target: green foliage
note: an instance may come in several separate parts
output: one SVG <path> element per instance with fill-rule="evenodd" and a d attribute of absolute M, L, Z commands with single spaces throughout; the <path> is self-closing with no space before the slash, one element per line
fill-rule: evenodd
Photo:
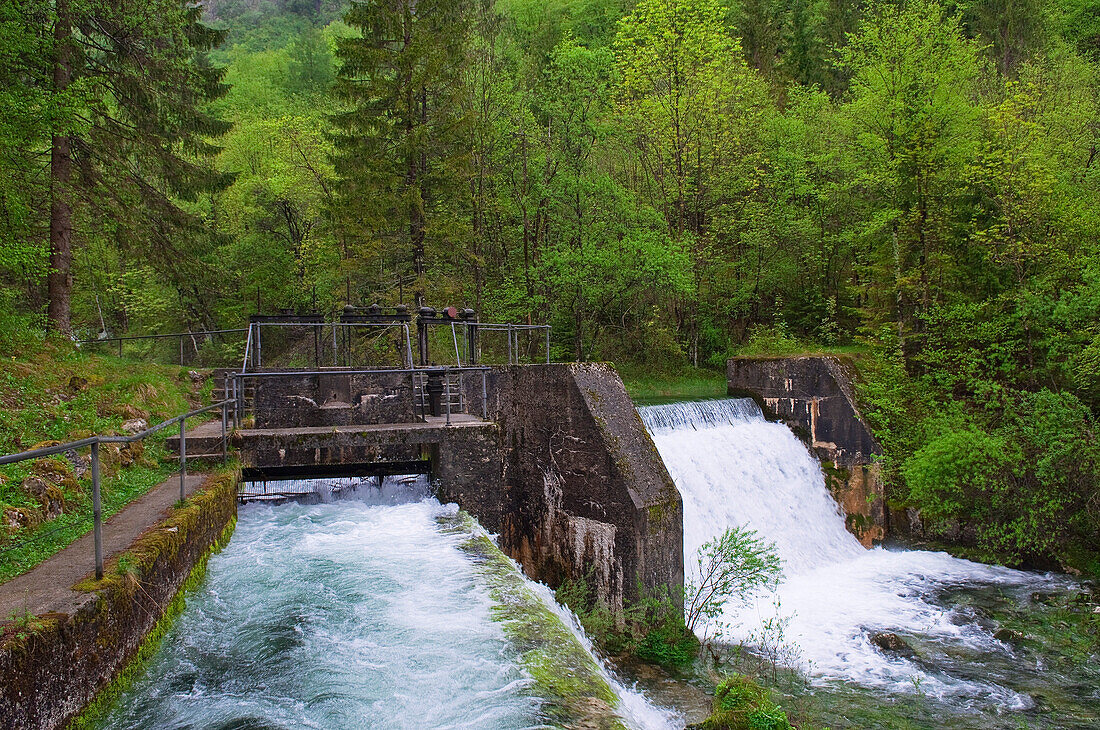
<path fill-rule="evenodd" d="M 712 714 L 699 726 L 708 730 L 791 730 L 792 726 L 786 715 L 771 699 L 768 691 L 748 677 L 741 675 L 732 675 L 721 681 L 716 687 Z"/>
<path fill-rule="evenodd" d="M 742 601 L 759 588 L 776 583 L 782 575 L 782 564 L 774 544 L 758 536 L 755 530 L 735 526 L 727 529 L 723 534 L 704 543 L 696 553 L 696 568 L 686 589 L 685 618 L 687 630 L 693 633 L 720 616 L 728 600 Z"/>
<path fill-rule="evenodd" d="M 683 597 L 645 595 L 639 583 L 638 592 L 644 596 L 626 608 L 623 615 L 617 616 L 595 598 L 590 576 L 563 582 L 555 592 L 555 599 L 573 611 L 590 637 L 603 649 L 613 654 L 633 655 L 642 660 L 667 667 L 674 667 L 690 664 L 698 655 L 699 643 L 694 634 L 687 630 L 682 611 Z"/>
<path fill-rule="evenodd" d="M 609 359 L 635 369 L 642 388 L 652 372 L 722 371 L 730 355 L 857 354 L 861 406 L 882 445 L 890 498 L 1020 558 L 1089 553 L 1091 502 L 1079 498 L 1093 477 L 1067 467 L 1065 443 L 1091 454 L 1089 443 L 1023 424 L 1015 412 L 1059 413 L 1088 432 L 1100 406 L 1100 184 L 1097 1 L 975 0 L 854 3 L 819 0 L 650 0 L 373 2 L 220 0 L 206 8 L 207 29 L 193 6 L 158 0 L 151 14 L 105 0 L 73 4 L 74 81 L 55 86 L 59 20 L 69 3 L 18 0 L 0 8 L 0 345 L 33 347 L 45 322 L 51 210 L 50 153 L 54 131 L 73 139 L 73 319 L 78 332 L 111 334 L 237 326 L 253 311 L 288 307 L 337 314 L 344 304 L 415 302 L 473 306 L 484 319 L 553 324 L 554 359 Z M 984 477 L 966 471 L 990 458 Z M 486 339 L 487 357 L 504 350 Z M 654 392 L 679 388 L 653 381 Z"/>

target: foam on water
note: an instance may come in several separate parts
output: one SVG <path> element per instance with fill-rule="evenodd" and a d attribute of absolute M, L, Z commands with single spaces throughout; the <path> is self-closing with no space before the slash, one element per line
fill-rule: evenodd
<path fill-rule="evenodd" d="M 1006 591 L 1025 592 L 1057 585 L 1056 578 L 970 562 L 941 553 L 910 550 L 864 549 L 845 528 L 843 515 L 826 488 L 819 463 L 785 425 L 767 422 L 751 400 L 731 399 L 641 407 L 639 411 L 684 500 L 685 565 L 690 576 L 696 567 L 695 552 L 705 542 L 734 525 L 748 526 L 776 545 L 784 564 L 784 580 L 775 592 L 760 593 L 747 605 L 730 606 L 722 620 L 731 624 L 734 641 L 759 635 L 764 621 L 777 615 L 788 618 L 786 641 L 800 652 L 800 663 L 816 683 L 851 682 L 895 692 L 919 691 L 964 705 L 984 702 L 1015 709 L 1031 706 L 1031 698 L 987 681 L 922 666 L 904 657 L 885 655 L 870 643 L 871 633 L 888 631 L 957 652 L 1006 652 L 1010 649 L 993 638 L 989 628 L 934 600 L 941 590 L 963 586 L 997 585 Z"/>
<path fill-rule="evenodd" d="M 187 606 L 137 681 L 125 693 L 101 726 L 110 729 L 185 728 L 224 730 L 272 730 L 286 728 L 542 728 L 538 701 L 529 691 L 531 680 L 516 663 L 515 650 L 491 616 L 492 604 L 471 560 L 458 546 L 467 536 L 440 530 L 436 519 L 458 509 L 428 497 L 424 481 L 388 477 L 380 489 L 354 489 L 356 499 L 317 504 L 243 505 L 232 541 L 221 553 L 211 558 L 203 586 L 187 598 Z M 643 696 L 609 677 L 621 699 L 621 710 L 631 727 L 648 730 L 678 727 L 673 716 L 650 706 Z M 279 492 L 329 491 L 327 485 L 279 484 Z M 539 596 L 562 615 L 547 588 L 530 583 Z"/>

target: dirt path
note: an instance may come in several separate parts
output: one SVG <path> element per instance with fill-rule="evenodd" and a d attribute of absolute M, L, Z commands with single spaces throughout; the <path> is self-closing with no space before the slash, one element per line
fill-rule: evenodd
<path fill-rule="evenodd" d="M 0 585 L 0 623 L 28 612 L 35 615 L 51 612 L 71 614 L 92 594 L 74 592 L 70 587 L 92 575 L 94 568 L 94 549 L 93 534 L 89 532 L 31 570 Z M 103 551 L 105 564 L 111 556 L 128 548 L 141 533 L 164 518 L 168 510 L 179 498 L 179 476 L 175 475 L 109 518 L 103 525 Z M 202 485 L 208 475 L 187 475 L 186 492 L 189 496 Z"/>

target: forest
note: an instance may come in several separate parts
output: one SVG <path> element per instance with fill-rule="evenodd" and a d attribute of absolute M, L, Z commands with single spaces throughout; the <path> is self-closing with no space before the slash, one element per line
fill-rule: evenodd
<path fill-rule="evenodd" d="M 884 465 L 895 509 L 912 505 L 979 556 L 1100 575 L 1100 153 L 1100 0 L 374 0 L 347 4 L 333 0 L 10 0 L 0 8 L 0 340 L 7 353 L 45 335 L 86 337 L 239 327 L 251 313 L 286 308 L 335 314 L 346 304 L 468 305 L 488 320 L 552 324 L 556 360 L 609 360 L 650 373 L 721 369 L 730 356 L 830 352 L 855 358 L 862 406 L 886 452 Z"/>

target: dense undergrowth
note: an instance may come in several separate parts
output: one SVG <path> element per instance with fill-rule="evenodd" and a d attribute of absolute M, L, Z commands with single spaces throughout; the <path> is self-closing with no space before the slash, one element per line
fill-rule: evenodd
<path fill-rule="evenodd" d="M 6 351 L 13 353 L 0 361 L 0 453 L 7 454 L 99 434 L 121 434 L 123 423 L 140 418 L 150 425 L 191 409 L 208 395 L 209 384 L 193 380 L 186 369 L 82 353 L 70 343 L 57 339 L 40 339 L 23 333 Z M 88 531 L 92 526 L 88 448 L 68 454 L 0 467 L 0 582 L 24 572 Z M 100 452 L 104 517 L 109 516 L 178 470 L 176 460 L 165 451 L 166 429 L 132 445 L 103 445 Z"/>

